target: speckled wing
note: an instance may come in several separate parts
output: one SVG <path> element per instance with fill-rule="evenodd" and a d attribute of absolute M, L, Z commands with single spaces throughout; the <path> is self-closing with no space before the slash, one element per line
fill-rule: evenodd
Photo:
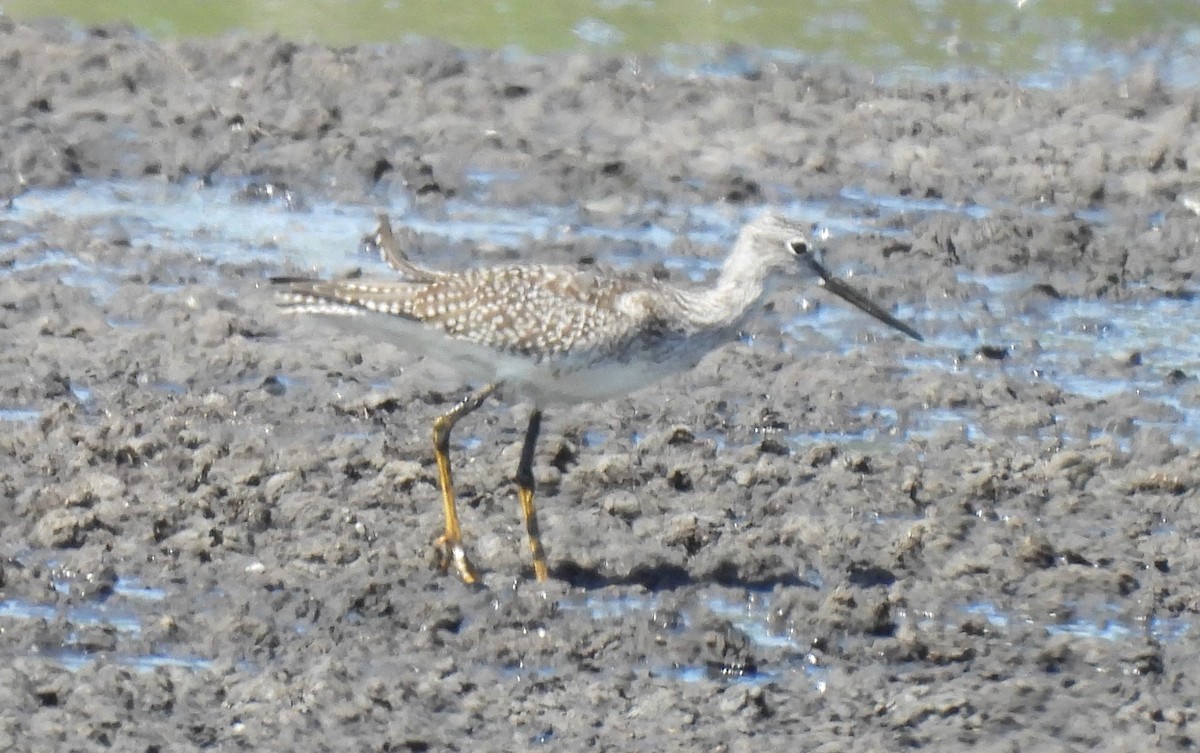
<path fill-rule="evenodd" d="M 352 315 L 372 313 L 402 317 L 439 329 L 448 336 L 512 354 L 538 358 L 594 355 L 601 358 L 641 334 L 646 318 L 654 316 L 650 308 L 638 303 L 644 292 L 638 282 L 562 267 L 528 266 L 501 266 L 470 270 L 426 283 L 395 281 L 322 281 L 286 280 L 278 301 L 284 308 L 312 313 Z"/>

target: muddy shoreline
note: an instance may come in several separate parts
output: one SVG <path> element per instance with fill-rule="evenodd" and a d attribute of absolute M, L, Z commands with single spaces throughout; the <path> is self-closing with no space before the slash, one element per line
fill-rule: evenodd
<path fill-rule="evenodd" d="M 1156 368 L 1137 352 L 1094 358 L 1093 373 L 1166 382 L 1180 409 L 1153 408 L 1135 392 L 1097 400 L 1040 377 L 1037 340 L 993 340 L 1007 315 L 1037 316 L 1058 301 L 1191 301 L 1200 265 L 1200 92 L 1170 88 L 1149 68 L 1045 91 L 992 80 L 876 86 L 869 72 L 764 62 L 743 76 L 668 75 L 650 59 L 577 55 L 534 60 L 460 51 L 434 42 L 338 50 L 255 37 L 157 43 L 120 27 L 79 32 L 0 22 L 0 238 L 0 409 L 28 411 L 0 422 L 0 748 L 21 750 L 248 748 L 257 750 L 770 749 L 1191 749 L 1196 721 L 1198 450 L 1171 430 L 1200 399 L 1195 372 Z M 455 451 L 467 535 L 486 584 L 471 589 L 429 567 L 440 516 L 428 429 L 463 387 L 415 355 L 276 314 L 262 283 L 297 266 L 281 237 L 278 258 L 231 262 L 197 255 L 187 243 L 141 244 L 138 209 L 102 218 L 12 217 L 42 190 L 125 181 L 170 183 L 301 217 L 316 202 L 373 207 L 403 201 L 413 215 L 437 221 L 480 192 L 497 208 L 570 206 L 582 227 L 669 227 L 675 255 L 718 259 L 724 250 L 679 219 L 678 207 L 714 206 L 734 217 L 764 206 L 851 205 L 849 189 L 909 203 L 876 232 L 834 237 L 828 253 L 874 296 L 902 307 L 935 344 L 908 343 L 859 321 L 842 341 L 809 326 L 781 336 L 780 324 L 804 316 L 808 299 L 783 295 L 756 328 L 682 378 L 618 401 L 549 414 L 537 462 L 552 582 L 532 582 L 511 479 L 527 407 L 496 404 L 470 420 Z M 602 262 L 612 243 L 569 227 L 509 248 L 406 233 L 412 254 L 449 263 L 512 259 Z M 932 409 L 974 411 L 979 425 L 909 433 L 903 417 Z M 1026 281 L 998 308 L 971 279 L 1007 273 Z M 926 355 L 968 365 L 916 375 L 905 365 Z M 950 354 L 936 344 L 953 333 L 970 345 Z M 105 286 L 81 284 L 71 276 L 100 269 Z"/>

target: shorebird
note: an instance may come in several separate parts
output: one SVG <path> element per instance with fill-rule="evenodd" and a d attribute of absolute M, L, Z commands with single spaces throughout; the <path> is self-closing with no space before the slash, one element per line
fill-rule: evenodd
<path fill-rule="evenodd" d="M 825 270 L 799 225 L 769 212 L 744 225 L 712 286 L 687 290 L 655 279 L 565 266 L 513 264 L 444 272 L 413 263 L 396 244 L 386 215 L 381 215 L 376 239 L 383 259 L 400 277 L 388 280 L 332 280 L 275 278 L 278 305 L 286 312 L 316 314 L 338 319 L 352 331 L 369 332 L 392 341 L 399 347 L 443 361 L 477 388 L 433 422 L 433 442 L 445 519 L 444 531 L 435 543 L 443 572 L 452 564 L 464 582 L 475 583 L 479 577 L 464 548 L 449 458 L 449 434 L 456 424 L 499 391 L 507 400 L 532 402 L 515 479 L 537 581 L 549 577 L 534 504 L 534 453 L 545 407 L 603 400 L 627 394 L 664 377 L 692 368 L 704 355 L 733 338 L 778 280 L 788 274 L 813 281 L 885 324 L 919 341 L 922 335 Z"/>

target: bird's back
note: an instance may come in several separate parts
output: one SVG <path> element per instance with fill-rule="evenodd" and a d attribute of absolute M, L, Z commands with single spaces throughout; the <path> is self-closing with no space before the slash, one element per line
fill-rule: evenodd
<path fill-rule="evenodd" d="M 382 315 L 413 321 L 440 332 L 449 339 L 466 341 L 506 354 L 540 360 L 592 354 L 600 358 L 644 333 L 658 313 L 645 303 L 654 298 L 645 280 L 558 266 L 506 265 L 465 270 L 429 281 L 387 280 L 288 280 L 278 302 L 285 309 L 335 315 Z"/>

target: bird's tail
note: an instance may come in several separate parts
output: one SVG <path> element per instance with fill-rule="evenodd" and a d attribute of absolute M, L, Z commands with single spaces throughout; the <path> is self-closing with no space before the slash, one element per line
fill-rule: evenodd
<path fill-rule="evenodd" d="M 375 241 L 379 249 L 381 258 L 388 266 L 411 282 L 427 283 L 436 281 L 445 274 L 439 271 L 423 267 L 411 261 L 400 247 L 393 233 L 388 216 L 381 211 L 378 215 L 379 224 L 375 236 Z"/>

